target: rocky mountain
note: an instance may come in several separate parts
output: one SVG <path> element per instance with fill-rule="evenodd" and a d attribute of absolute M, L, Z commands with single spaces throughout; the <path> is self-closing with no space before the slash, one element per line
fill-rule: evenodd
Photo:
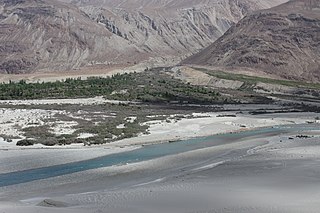
<path fill-rule="evenodd" d="M 121 56 L 126 54 L 126 61 L 136 61 L 134 56 L 130 57 L 126 51 L 134 52 L 138 50 L 125 39 L 117 39 L 108 31 L 105 28 L 89 18 L 86 14 L 74 6 L 53 0 L 0 0 L 0 73 L 27 73 L 36 70 L 44 71 L 63 70 L 68 70 L 89 64 L 106 63 L 118 63 L 122 62 Z"/>
<path fill-rule="evenodd" d="M 186 59 L 183 63 L 210 66 L 230 69 L 263 71 L 268 74 L 288 79 L 303 80 L 318 82 L 320 79 L 320 0 L 293 0 L 292 1 L 270 9 L 259 11 L 249 15 L 228 30 L 224 35 L 211 45 L 202 51 Z"/>
<path fill-rule="evenodd" d="M 182 57 L 189 55 L 210 44 L 219 37 L 246 14 L 258 9 L 272 7 L 286 0 L 187 0 L 76 0 L 0 0 L 0 73 L 26 73 L 36 71 L 43 71 L 70 70 L 85 66 L 100 64 L 112 65 L 117 64 L 125 65 L 133 64 L 152 57 Z"/>
<path fill-rule="evenodd" d="M 244 0 L 240 1 L 236 0 L 124 0 L 120 1 L 110 0 L 72 0 L 71 2 L 81 7 L 92 19 L 105 26 L 110 32 L 139 46 L 144 51 L 157 56 L 165 56 L 167 55 L 182 56 L 193 53 L 209 45 L 223 34 L 231 26 L 236 23 L 245 15 L 250 12 L 263 8 L 267 8 L 284 2 L 284 0 L 274 0 L 268 1 L 258 0 Z"/>

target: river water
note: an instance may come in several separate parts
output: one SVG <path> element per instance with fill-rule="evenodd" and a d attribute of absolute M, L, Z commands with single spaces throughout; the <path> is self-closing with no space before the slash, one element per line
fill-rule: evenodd
<path fill-rule="evenodd" d="M 144 146 L 138 149 L 131 151 L 108 155 L 101 157 L 88 160 L 46 167 L 9 173 L 0 174 L 0 187 L 1 187 L 23 183 L 65 175 L 88 170 L 117 165 L 121 165 L 150 160 L 162 157 L 190 151 L 200 149 L 231 143 L 253 138 L 264 138 L 287 133 L 295 133 L 300 130 L 307 130 L 320 129 L 319 125 L 306 124 L 302 125 L 279 126 L 273 127 L 263 128 L 252 130 L 229 134 L 224 134 L 205 137 L 186 140 L 175 142 Z"/>

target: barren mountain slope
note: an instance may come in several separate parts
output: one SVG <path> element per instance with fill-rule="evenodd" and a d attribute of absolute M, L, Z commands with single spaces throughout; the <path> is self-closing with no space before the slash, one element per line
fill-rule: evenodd
<path fill-rule="evenodd" d="M 173 55 L 176 56 L 182 56 L 194 53 L 200 49 L 209 45 L 224 33 L 231 26 L 238 21 L 249 12 L 277 5 L 287 0 L 274 0 L 270 1 L 262 0 L 244 0 L 240 1 L 236 0 L 124 0 L 120 1 L 114 0 L 73 0 L 72 2 L 77 5 L 93 19 L 102 24 L 112 33 L 136 44 L 143 50 L 149 53 L 159 56 Z"/>
<path fill-rule="evenodd" d="M 114 38 L 113 34 L 108 31 L 102 26 L 93 21 L 85 14 L 77 8 L 70 5 L 52 0 L 0 0 L 0 73 L 27 73 L 36 70 L 68 70 L 93 63 L 113 63 L 122 62 L 120 56 L 129 51 L 135 51 L 134 46 L 127 41 L 123 39 Z M 133 61 L 137 59 L 130 58 L 126 53 L 126 59 Z"/>
<path fill-rule="evenodd" d="M 284 1 L 280 0 L 267 1 L 263 0 L 245 0 L 241 1 L 235 0 L 156 0 L 74 0 L 73 5 L 69 4 L 70 0 L 0 0 L 0 73 L 27 73 L 35 71 L 61 71 L 74 69 L 85 66 L 99 64 L 116 64 L 127 65 L 154 57 L 182 57 L 189 55 L 210 44 L 225 32 L 232 25 L 242 18 L 247 13 L 257 9 L 266 8 Z"/>
<path fill-rule="evenodd" d="M 228 31 L 212 45 L 200 52 L 186 59 L 184 63 L 190 64 L 205 65 L 220 67 L 226 67 L 238 69 L 255 69 L 284 78 L 300 80 L 316 81 L 320 80 L 320 0 L 294 0 L 277 7 L 262 11 L 256 12 L 246 17 Z"/>

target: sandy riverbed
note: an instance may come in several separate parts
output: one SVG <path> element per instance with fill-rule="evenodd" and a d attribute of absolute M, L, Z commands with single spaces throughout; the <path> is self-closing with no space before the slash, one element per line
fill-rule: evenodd
<path fill-rule="evenodd" d="M 5 212 L 31 212 L 145 212 L 316 212 L 320 207 L 317 202 L 320 197 L 318 185 L 320 168 L 317 163 L 320 156 L 320 152 L 316 151 L 320 144 L 319 131 L 302 131 L 295 134 L 310 134 L 313 138 L 288 140 L 292 135 L 280 135 L 242 140 L 206 149 L 197 150 L 140 163 L 91 170 L 2 188 L 0 192 L 0 211 Z M 241 114 L 234 112 L 235 117 L 225 117 L 233 113 L 220 112 L 194 114 L 193 118 L 168 121 L 151 121 L 150 126 L 150 134 L 119 141 L 106 145 L 94 147 L 85 147 L 77 145 L 47 148 L 41 146 L 25 148 L 18 148 L 12 143 L 8 143 L 0 139 L 0 173 L 5 173 L 84 160 L 134 149 L 142 145 L 165 142 L 209 135 L 241 131 L 262 127 L 313 122 L 319 114 L 313 113 L 292 113 L 257 115 Z M 23 120 L 22 118 L 41 120 L 41 116 L 50 117 L 50 111 L 35 111 L 29 110 L 11 111 L 10 122 L 1 122 L 1 131 L 20 134 L 11 129 L 10 124 Z M 2 109 L 2 116 L 9 115 L 10 109 Z M 49 206 L 42 207 L 44 199 Z"/>
<path fill-rule="evenodd" d="M 29 169 L 66 163 L 85 160 L 119 152 L 128 151 L 149 144 L 163 143 L 218 134 L 250 130 L 250 129 L 280 125 L 301 124 L 309 122 L 319 122 L 314 119 L 320 115 L 313 113 L 294 113 L 272 114 L 255 116 L 247 114 L 239 114 L 235 112 L 216 112 L 212 113 L 194 113 L 192 118 L 183 118 L 180 120 L 172 119 L 168 119 L 164 121 L 158 120 L 146 123 L 149 127 L 150 134 L 143 134 L 137 137 L 122 140 L 99 146 L 86 147 L 81 144 L 77 144 L 62 146 L 47 147 L 40 144 L 28 147 L 19 147 L 14 144 L 20 139 L 15 139 L 11 142 L 7 142 L 0 136 L 0 160 L 2 163 L 0 166 L 0 173 L 4 173 L 18 171 L 24 169 Z M 23 133 L 18 130 L 22 128 L 30 127 L 30 124 L 43 124 L 45 119 L 49 119 L 56 114 L 65 114 L 65 111 L 53 110 L 29 109 L 0 109 L 0 135 L 8 135 L 16 137 L 24 138 Z M 58 134 L 68 134 L 74 131 L 72 127 L 77 124 L 70 122 L 56 122 L 54 126 L 54 131 Z M 20 163 L 22 161 L 33 162 L 25 165 Z M 90 100 L 80 101 L 82 100 L 77 101 L 90 104 Z M 236 117 L 225 117 L 232 115 Z M 72 100 L 64 100 L 67 102 Z M 172 118 L 176 116 L 172 114 Z M 38 158 L 38 161 L 33 160 Z"/>
<path fill-rule="evenodd" d="M 318 202 L 320 197 L 319 190 L 319 176 L 320 168 L 318 164 L 320 154 L 318 150 L 320 144 L 319 131 L 301 131 L 266 137 L 250 138 L 199 150 L 192 151 L 149 161 L 114 167 L 98 169 L 2 188 L 0 195 L 0 209 L 4 212 L 91 212 L 182 212 L 291 212 L 317 212 L 320 206 Z M 315 137 L 288 139 L 302 132 Z"/>
<path fill-rule="evenodd" d="M 127 139 L 116 142 L 116 144 L 123 145 L 127 145 L 131 144 L 138 145 L 186 139 L 196 137 L 200 137 L 218 134 L 241 131 L 264 127 L 281 125 L 300 124 L 308 122 L 319 122 L 314 119 L 319 115 L 316 113 L 284 113 L 253 116 L 254 115 L 231 113 L 219 113 L 202 113 L 194 114 L 195 118 L 187 119 L 183 119 L 179 121 L 170 122 L 162 121 L 153 121 L 148 123 L 150 132 L 150 135 L 142 135 L 139 137 Z M 224 117 L 221 115 L 236 115 L 236 117 Z"/>

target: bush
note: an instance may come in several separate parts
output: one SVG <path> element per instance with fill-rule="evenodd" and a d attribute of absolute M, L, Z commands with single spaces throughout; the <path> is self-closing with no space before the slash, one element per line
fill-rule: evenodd
<path fill-rule="evenodd" d="M 53 137 L 49 137 L 49 138 L 42 139 L 41 144 L 45 145 L 46 146 L 54 146 L 58 144 L 59 142 L 59 140 L 58 139 Z"/>
<path fill-rule="evenodd" d="M 19 141 L 18 141 L 16 145 L 19 146 L 31 146 L 35 144 L 35 141 L 34 140 L 24 139 Z"/>

